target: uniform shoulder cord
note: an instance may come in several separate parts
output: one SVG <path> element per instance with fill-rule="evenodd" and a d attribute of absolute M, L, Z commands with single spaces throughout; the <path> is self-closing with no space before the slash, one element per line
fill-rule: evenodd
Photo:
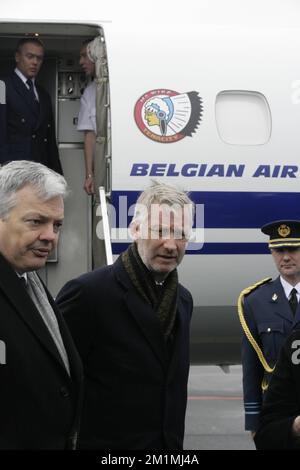
<path fill-rule="evenodd" d="M 238 300 L 238 313 L 240 322 L 244 332 L 247 338 L 256 352 L 259 359 L 264 369 L 267 373 L 271 373 L 275 370 L 275 365 L 272 369 L 267 362 L 265 358 L 261 349 L 252 335 L 247 324 L 244 316 L 243 305 L 244 297 L 252 292 L 262 285 L 272 280 L 272 278 L 266 278 L 258 282 L 253 285 L 246 288 L 240 293 Z M 266 390 L 268 386 L 267 385 L 265 380 L 263 380 L 262 385 L 262 390 Z"/>

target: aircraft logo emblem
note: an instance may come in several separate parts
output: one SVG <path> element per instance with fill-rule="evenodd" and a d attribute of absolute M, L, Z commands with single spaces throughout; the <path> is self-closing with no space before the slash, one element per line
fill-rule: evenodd
<path fill-rule="evenodd" d="M 136 103 L 134 111 L 135 120 L 137 125 L 143 134 L 154 141 L 162 143 L 172 143 L 180 140 L 187 136 L 191 137 L 198 127 L 202 118 L 203 107 L 201 98 L 196 91 L 181 93 L 166 89 L 156 89 L 147 92 L 140 97 Z"/>

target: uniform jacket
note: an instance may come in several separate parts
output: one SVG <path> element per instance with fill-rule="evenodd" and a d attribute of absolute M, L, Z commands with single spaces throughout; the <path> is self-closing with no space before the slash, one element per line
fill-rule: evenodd
<path fill-rule="evenodd" d="M 6 104 L 2 113 L 6 113 L 0 120 L 1 147 L 0 150 L 0 164 L 6 161 L 17 160 L 31 160 L 41 163 L 58 172 L 62 173 L 61 163 L 60 163 L 56 141 L 55 130 L 50 97 L 46 91 L 36 83 L 36 87 L 39 97 L 39 110 L 38 112 L 31 98 L 29 91 L 23 82 L 17 74 L 13 74 L 3 79 L 6 86 Z"/>
<path fill-rule="evenodd" d="M 67 328 L 56 306 L 48 293 L 48 297 L 56 315 L 70 364 L 71 378 L 67 372 L 50 334 L 41 316 L 20 280 L 6 260 L 0 254 L 0 415 L 0 449 L 58 449 L 73 448 L 79 428 L 79 419 L 82 391 L 82 367 L 79 357 Z"/>
<path fill-rule="evenodd" d="M 119 258 L 112 266 L 98 269 L 66 284 L 58 296 L 57 301 L 71 332 L 83 362 L 85 374 L 85 393 L 80 441 L 80 448 L 101 449 L 181 449 L 183 442 L 189 363 L 189 328 L 192 309 L 192 299 L 190 293 L 179 284 L 178 305 L 173 346 L 168 352 L 158 321 L 152 309 L 135 290 Z"/>
<path fill-rule="evenodd" d="M 300 320 L 300 307 L 298 306 L 295 319 L 286 297 L 279 276 L 276 280 L 263 285 L 244 298 L 244 316 L 252 335 L 260 347 L 269 366 L 273 367 L 277 360 L 281 348 L 285 339 L 291 331 L 295 323 Z M 244 334 L 242 340 L 243 387 L 244 391 L 245 421 L 245 428 L 253 431 L 257 429 L 263 396 L 261 386 L 264 375 L 264 370 L 253 347 Z"/>
<path fill-rule="evenodd" d="M 255 442 L 257 449 L 266 450 L 275 450 L 300 449 L 300 438 L 295 439 L 292 435 L 292 425 L 294 420 L 300 413 L 300 331 L 295 330 L 287 339 L 281 351 L 280 356 L 270 382 L 268 390 L 266 393 L 262 409 L 260 426 L 255 436 Z M 296 325 L 298 329 L 300 325 Z"/>

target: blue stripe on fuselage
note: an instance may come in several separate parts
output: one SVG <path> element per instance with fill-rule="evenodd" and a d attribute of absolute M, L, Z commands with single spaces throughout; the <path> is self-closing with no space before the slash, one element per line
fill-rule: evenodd
<path fill-rule="evenodd" d="M 191 198 L 195 203 L 204 205 L 204 228 L 227 229 L 249 229 L 258 228 L 272 220 L 289 219 L 300 219 L 300 193 L 253 192 L 211 192 L 193 191 L 189 193 Z M 270 253 L 266 243 L 204 243 L 204 246 L 198 250 L 187 250 L 187 253 L 194 254 L 265 254 Z M 124 215 L 124 209 L 122 219 L 119 219 L 119 200 L 120 196 L 127 197 L 127 208 L 134 204 L 140 192 L 134 191 L 114 191 L 112 194 L 112 202 L 116 211 L 117 227 L 125 227 L 126 221 L 128 227 L 131 217 Z M 113 250 L 114 254 L 120 253 L 128 245 L 121 243 L 113 243 Z"/>

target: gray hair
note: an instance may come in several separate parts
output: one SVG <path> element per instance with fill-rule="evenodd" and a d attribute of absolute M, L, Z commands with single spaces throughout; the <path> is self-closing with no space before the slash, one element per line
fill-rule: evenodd
<path fill-rule="evenodd" d="M 180 189 L 170 184 L 163 183 L 155 181 L 152 181 L 152 185 L 141 193 L 136 203 L 135 210 L 133 218 L 133 222 L 137 222 L 141 223 L 145 219 L 145 215 L 149 213 L 153 204 L 156 204 L 160 205 L 165 204 L 169 206 L 176 206 L 182 208 L 186 207 L 190 207 L 191 211 L 191 217 L 194 213 L 194 204 L 187 193 Z"/>
<path fill-rule="evenodd" d="M 64 199 L 68 194 L 69 192 L 65 178 L 61 175 L 39 163 L 23 160 L 18 161 L 13 161 L 0 167 L 0 218 L 5 218 L 17 203 L 16 193 L 24 187 L 30 184 L 36 191 L 37 196 L 42 200 L 46 201 L 55 197 L 60 196 Z"/>

